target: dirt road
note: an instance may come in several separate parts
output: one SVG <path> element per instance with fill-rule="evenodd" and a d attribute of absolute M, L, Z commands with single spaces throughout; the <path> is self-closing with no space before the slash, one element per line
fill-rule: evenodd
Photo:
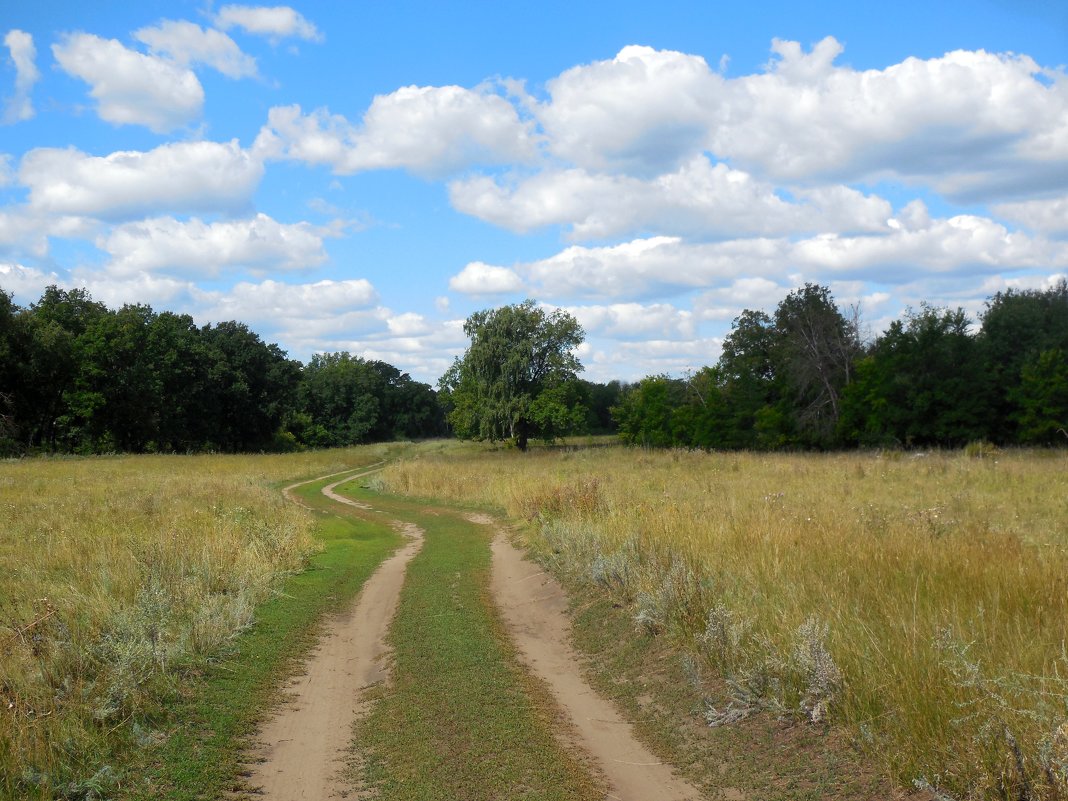
<path fill-rule="evenodd" d="M 417 526 L 400 524 L 399 528 L 411 541 L 380 565 L 364 586 L 352 607 L 326 624 L 319 644 L 304 667 L 304 673 L 294 678 L 286 688 L 289 698 L 263 726 L 257 739 L 261 743 L 252 756 L 254 763 L 249 782 L 260 789 L 266 801 L 323 801 L 344 796 L 350 788 L 338 775 L 351 742 L 352 727 L 359 713 L 364 689 L 384 678 L 383 659 L 387 649 L 385 639 L 396 610 L 407 565 L 422 545 L 422 533 Z"/>
<path fill-rule="evenodd" d="M 338 775 L 348 751 L 364 688 L 384 678 L 383 658 L 389 626 L 396 611 L 407 566 L 422 545 L 422 533 L 414 524 L 396 523 L 412 541 L 382 564 L 367 582 L 352 609 L 326 625 L 320 643 L 300 675 L 287 688 L 292 696 L 263 727 L 250 784 L 261 788 L 263 799 L 282 801 L 339 799 L 353 791 Z M 544 682 L 574 728 L 567 745 L 573 746 L 575 737 L 610 784 L 609 798 L 619 801 L 691 801 L 702 797 L 695 788 L 678 778 L 636 739 L 632 728 L 609 701 L 598 695 L 583 678 L 575 652 L 571 648 L 566 596 L 559 584 L 527 559 L 498 532 L 492 543 L 492 597 L 526 667 Z M 335 487 L 358 476 L 349 475 L 321 490 L 331 501 L 373 511 L 371 507 L 338 494 Z M 471 524 L 497 527 L 491 517 L 469 516 Z"/>

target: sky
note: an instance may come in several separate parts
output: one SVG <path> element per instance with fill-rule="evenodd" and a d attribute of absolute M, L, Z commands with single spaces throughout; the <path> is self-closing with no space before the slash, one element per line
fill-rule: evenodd
<path fill-rule="evenodd" d="M 84 288 L 114 309 L 131 302 L 189 314 L 201 325 L 235 318 L 303 362 L 318 352 L 342 351 L 390 363 L 431 384 L 467 346 L 462 323 L 472 312 L 528 299 L 575 315 L 587 334 L 578 354 L 591 381 L 685 374 L 718 360 L 723 338 L 742 309 L 772 310 L 787 293 L 807 282 L 828 285 L 842 308 L 857 308 L 868 338 L 920 303 L 964 308 L 977 320 L 989 296 L 1009 288 L 1044 288 L 1068 273 L 1068 7 L 1062 0 L 901 0 L 895 3 L 699 2 L 303 2 L 288 7 L 150 0 L 135 3 L 0 0 L 0 288 L 26 307 L 49 285 Z"/>

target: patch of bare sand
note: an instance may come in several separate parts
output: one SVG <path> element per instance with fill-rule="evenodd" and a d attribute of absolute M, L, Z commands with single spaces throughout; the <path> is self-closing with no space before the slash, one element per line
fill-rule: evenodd
<path fill-rule="evenodd" d="M 340 484 L 346 483 L 365 474 L 361 474 L 347 477 L 323 487 L 322 494 L 333 501 L 364 510 L 372 510 L 369 505 L 346 497 L 339 494 L 334 491 Z"/>
<path fill-rule="evenodd" d="M 563 588 L 554 579 L 529 560 L 499 532 L 492 543 L 493 562 L 492 583 L 493 595 L 524 663 L 548 685 L 556 701 L 570 719 L 583 747 L 593 758 L 610 783 L 610 798 L 622 801 L 695 801 L 703 797 L 695 787 L 675 776 L 670 766 L 663 763 L 636 738 L 632 727 L 608 700 L 597 694 L 581 675 L 577 656 L 570 644 L 570 621 L 567 615 L 567 600 Z M 471 522 L 493 524 L 493 520 L 485 516 L 469 516 Z"/>
<path fill-rule="evenodd" d="M 379 566 L 367 581 L 352 607 L 326 624 L 318 646 L 305 665 L 305 672 L 287 685 L 287 700 L 264 725 L 257 738 L 259 744 L 253 753 L 249 784 L 258 788 L 258 797 L 269 801 L 296 801 L 301 798 L 317 801 L 344 797 L 353 790 L 341 778 L 352 735 L 352 726 L 360 713 L 363 690 L 385 678 L 384 659 L 387 649 L 385 638 L 396 611 L 408 563 L 422 546 L 422 530 L 413 524 L 402 524 L 397 528 L 412 540 Z"/>

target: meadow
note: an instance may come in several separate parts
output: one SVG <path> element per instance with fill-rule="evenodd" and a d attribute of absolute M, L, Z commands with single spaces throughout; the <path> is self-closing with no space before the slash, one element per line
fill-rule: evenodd
<path fill-rule="evenodd" d="M 298 478 L 321 475 L 379 461 L 389 448 L 378 446 L 278 456 L 152 456 L 38 459 L 0 462 L 0 797 L 92 798 L 116 783 L 124 753 L 150 744 L 156 736 L 150 725 L 161 701 L 183 691 L 182 678 L 252 623 L 257 605 L 277 592 L 284 578 L 302 569 L 321 544 L 312 536 L 314 520 L 308 511 L 283 499 L 279 487 Z"/>
<path fill-rule="evenodd" d="M 1068 455 L 1063 451 L 892 452 L 842 455 L 714 453 L 607 448 L 531 452 L 468 450 L 398 461 L 376 481 L 387 492 L 485 504 L 521 521 L 529 544 L 548 564 L 567 576 L 601 588 L 632 611 L 635 636 L 668 637 L 687 661 L 698 701 L 709 725 L 725 726 L 754 714 L 770 714 L 805 725 L 839 727 L 898 784 L 936 798 L 1068 798 Z"/>

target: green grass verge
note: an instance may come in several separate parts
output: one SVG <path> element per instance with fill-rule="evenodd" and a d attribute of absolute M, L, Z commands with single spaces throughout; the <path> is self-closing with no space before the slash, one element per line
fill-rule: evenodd
<path fill-rule="evenodd" d="M 370 715 L 358 724 L 362 781 L 390 801 L 470 800 L 499 798 L 579 801 L 604 798 L 604 791 L 591 777 L 588 769 L 553 736 L 554 727 L 562 726 L 545 688 L 521 667 L 489 597 L 490 538 L 486 528 L 466 522 L 453 510 L 364 493 L 349 485 L 342 487 L 347 495 L 366 498 L 378 509 L 422 527 L 426 533 L 425 545 L 409 566 L 399 609 L 390 634 L 394 662 L 389 686 L 380 688 Z"/>
<path fill-rule="evenodd" d="M 167 731 L 162 741 L 145 748 L 141 764 L 131 766 L 121 797 L 131 801 L 217 799 L 242 788 L 242 755 L 258 722 L 276 698 L 283 678 L 291 672 L 315 643 L 322 614 L 342 607 L 351 601 L 374 570 L 401 542 L 401 538 L 383 523 L 364 521 L 327 502 L 318 492 L 330 479 L 300 487 L 296 492 L 321 517 L 316 531 L 324 549 L 311 559 L 307 570 L 289 578 L 278 596 L 256 608 L 255 625 L 235 639 L 231 650 L 200 669 L 162 711 L 161 724 Z"/>

